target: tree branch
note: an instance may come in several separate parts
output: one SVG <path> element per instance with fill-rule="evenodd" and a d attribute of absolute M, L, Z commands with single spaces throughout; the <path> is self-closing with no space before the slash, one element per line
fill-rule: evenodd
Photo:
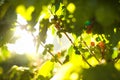
<path fill-rule="evenodd" d="M 49 50 L 47 50 L 50 55 L 55 59 L 56 59 L 58 63 L 62 65 L 62 62 L 58 59 L 54 56 L 56 55 L 52 55 L 54 54 Z M 45 48 L 45 47 L 41 42 L 41 46 Z"/>
<path fill-rule="evenodd" d="M 77 49 L 78 49 L 73 42 L 66 32 L 64 32 L 64 33 L 73 46 Z M 78 50 L 80 53 L 84 61 L 91 67 L 93 66 L 85 59 L 85 58 L 81 53 L 79 50 Z"/>
<path fill-rule="evenodd" d="M 94 53 L 91 51 L 86 43 L 82 38 L 81 36 L 81 38 L 84 44 L 87 48 L 87 49 L 92 56 L 94 56 L 95 59 L 100 63 L 101 63 Z"/>

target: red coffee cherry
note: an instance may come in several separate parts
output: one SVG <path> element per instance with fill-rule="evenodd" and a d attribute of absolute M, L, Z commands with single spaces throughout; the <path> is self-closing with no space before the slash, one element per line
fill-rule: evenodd
<path fill-rule="evenodd" d="M 90 44 L 91 46 L 95 46 L 95 42 L 92 41 Z"/>

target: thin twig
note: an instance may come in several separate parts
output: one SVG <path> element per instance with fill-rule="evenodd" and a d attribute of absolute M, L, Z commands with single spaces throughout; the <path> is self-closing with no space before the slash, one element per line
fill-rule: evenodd
<path fill-rule="evenodd" d="M 93 66 L 90 64 L 89 63 L 81 53 L 81 55 L 82 57 L 85 62 L 91 67 Z"/>
<path fill-rule="evenodd" d="M 93 52 L 91 51 L 86 43 L 82 38 L 81 36 L 81 38 L 84 44 L 87 48 L 87 49 L 90 53 L 91 55 L 95 57 L 96 60 L 100 63 L 102 63 L 98 60 L 100 59 L 97 59 L 97 58 Z"/>
<path fill-rule="evenodd" d="M 58 63 L 62 65 L 62 62 L 56 58 L 50 50 L 47 50 L 50 55 L 58 61 Z M 40 45 L 44 48 L 46 47 L 44 45 L 41 41 Z M 34 39 L 35 37 L 33 34 L 33 33 L 30 34 L 33 36 Z"/>
<path fill-rule="evenodd" d="M 71 39 L 65 31 L 64 33 L 69 40 L 74 47 L 75 45 Z"/>
<path fill-rule="evenodd" d="M 58 63 L 62 65 L 62 62 L 53 55 L 53 53 L 48 50 L 48 51 L 58 62 Z"/>
<path fill-rule="evenodd" d="M 56 58 L 50 50 L 47 50 L 51 56 L 57 60 L 59 64 L 63 65 L 62 64 L 62 62 Z M 17 22 L 20 26 L 24 26 L 27 31 L 28 31 L 26 27 L 28 25 L 22 25 L 18 22 Z M 35 37 L 31 31 L 32 38 L 33 37 L 35 40 Z M 40 43 L 42 47 L 46 48 L 45 47 L 42 43 Z"/>
<path fill-rule="evenodd" d="M 47 50 L 52 57 L 58 61 L 58 63 L 62 65 L 62 62 L 58 59 L 54 56 L 56 55 L 52 55 L 54 54 L 49 50 Z M 45 47 L 41 42 L 41 46 L 45 48 Z"/>
<path fill-rule="evenodd" d="M 64 33 L 71 43 L 74 47 L 78 49 L 73 42 L 66 32 L 64 32 Z M 81 53 L 80 51 L 79 51 L 84 61 L 91 67 L 93 66 L 90 64 L 89 63 Z"/>

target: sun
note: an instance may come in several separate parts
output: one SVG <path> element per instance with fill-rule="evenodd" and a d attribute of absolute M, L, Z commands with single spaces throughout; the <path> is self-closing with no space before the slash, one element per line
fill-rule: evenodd
<path fill-rule="evenodd" d="M 28 31 L 22 30 L 19 28 L 17 28 L 15 34 L 16 36 L 17 34 L 20 38 L 17 40 L 16 41 L 14 44 L 8 44 L 8 46 L 9 50 L 15 52 L 19 54 L 30 53 L 35 53 L 35 48 L 32 35 L 27 32 Z"/>
<path fill-rule="evenodd" d="M 33 36 L 34 33 L 35 36 L 39 34 L 39 27 L 37 24 L 35 27 L 36 31 L 32 34 L 28 31 L 27 30 L 22 28 L 23 27 L 25 27 L 21 25 L 27 25 L 27 21 L 21 16 L 18 14 L 17 16 L 17 20 L 18 24 L 15 29 L 14 33 L 14 37 L 20 37 L 14 42 L 16 43 L 12 44 L 8 43 L 7 45 L 8 49 L 10 52 L 14 52 L 18 54 L 28 54 L 35 55 L 36 51 L 36 46 L 34 40 L 35 40 Z M 54 40 L 53 36 L 50 30 L 48 30 L 47 33 L 46 44 L 52 44 Z M 38 52 L 39 53 L 40 53 L 45 49 L 41 46 L 40 46 Z"/>
<path fill-rule="evenodd" d="M 10 52 L 14 52 L 18 54 L 28 54 L 35 55 L 36 51 L 36 46 L 34 40 L 35 40 L 33 36 L 34 33 L 35 36 L 39 34 L 39 27 L 37 24 L 35 27 L 36 31 L 32 34 L 28 31 L 26 31 L 28 30 L 21 28 L 25 26 L 20 26 L 23 25 L 27 25 L 27 21 L 22 17 L 23 16 L 17 15 L 17 21 L 20 25 L 16 26 L 14 33 L 15 38 L 16 37 L 19 37 L 14 44 L 12 44 L 8 43 L 7 45 L 8 49 Z M 56 36 L 51 34 L 53 33 L 52 32 L 49 28 L 47 31 L 47 37 L 45 43 L 46 44 L 53 44 L 54 46 L 54 50 L 56 51 L 60 51 L 58 50 L 64 49 L 70 46 L 70 42 L 69 41 L 64 34 L 62 37 L 62 38 L 59 39 L 56 34 Z M 38 50 L 38 53 L 42 53 L 44 49 L 44 47 L 40 46 Z"/>

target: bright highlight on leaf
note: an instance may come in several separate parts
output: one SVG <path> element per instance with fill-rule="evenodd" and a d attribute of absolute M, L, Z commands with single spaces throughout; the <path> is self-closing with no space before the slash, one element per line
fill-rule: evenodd
<path fill-rule="evenodd" d="M 16 12 L 26 19 L 26 20 L 30 21 L 32 19 L 31 15 L 34 10 L 34 6 L 29 6 L 27 9 L 24 5 L 20 5 L 16 8 Z"/>
<path fill-rule="evenodd" d="M 38 74 L 39 72 L 39 76 L 40 75 L 44 77 L 50 77 L 51 75 L 50 76 L 52 69 L 53 71 L 54 66 L 54 62 L 47 60 L 49 61 L 47 61 L 43 64 L 39 70 Z"/>
<path fill-rule="evenodd" d="M 69 3 L 68 7 L 67 5 L 67 9 L 70 13 L 74 13 L 74 12 L 76 8 L 74 4 L 73 3 Z"/>

